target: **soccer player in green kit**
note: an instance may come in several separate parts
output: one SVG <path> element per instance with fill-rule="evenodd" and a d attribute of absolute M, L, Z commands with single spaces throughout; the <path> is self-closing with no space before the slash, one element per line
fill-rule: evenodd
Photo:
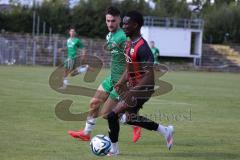
<path fill-rule="evenodd" d="M 70 73 L 75 69 L 76 69 L 77 50 L 78 49 L 83 49 L 83 53 L 81 54 L 85 54 L 85 51 L 84 46 L 80 39 L 76 37 L 75 38 L 76 33 L 74 28 L 70 28 L 69 33 L 70 37 L 67 40 L 67 54 L 68 52 L 67 60 L 65 60 L 64 65 L 64 71 L 63 88 L 64 88 L 68 85 L 68 81 L 67 78 Z M 81 68 L 81 71 L 79 67 L 79 69 L 75 71 L 78 71 L 79 73 L 84 72 L 88 69 L 86 67 L 85 70 Z"/>
<path fill-rule="evenodd" d="M 105 118 L 109 111 L 111 111 L 113 107 L 115 107 L 119 99 L 119 94 L 115 91 L 114 87 L 122 75 L 125 70 L 126 64 L 124 52 L 125 44 L 127 38 L 124 32 L 120 27 L 121 18 L 120 17 L 120 12 L 117 8 L 113 7 L 109 7 L 106 11 L 106 22 L 109 32 L 106 37 L 107 43 L 105 48 L 111 52 L 111 74 L 107 77 L 105 79 L 99 87 L 93 98 L 91 100 L 89 106 L 89 112 L 85 126 L 84 130 L 74 131 L 70 130 L 68 132 L 71 137 L 80 139 L 84 141 L 90 141 L 90 135 L 95 125 L 97 117 L 102 116 Z M 140 138 L 141 134 L 141 128 L 139 127 L 133 126 L 133 142 L 136 142 Z M 100 105 L 104 103 L 104 105 L 99 114 Z"/>
<path fill-rule="evenodd" d="M 150 41 L 150 48 L 152 53 L 154 57 L 154 64 L 159 64 L 158 57 L 160 56 L 160 52 L 159 52 L 158 48 L 155 47 L 154 41 Z"/>

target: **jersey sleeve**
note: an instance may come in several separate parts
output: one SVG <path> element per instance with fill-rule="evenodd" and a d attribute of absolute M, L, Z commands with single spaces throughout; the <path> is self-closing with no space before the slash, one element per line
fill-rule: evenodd
<path fill-rule="evenodd" d="M 140 47 L 137 54 L 137 58 L 138 62 L 147 62 L 151 63 L 151 62 L 153 63 L 154 62 L 154 58 L 151 50 L 148 46 L 144 45 L 140 46 Z"/>
<path fill-rule="evenodd" d="M 79 38 L 77 42 L 77 47 L 81 49 L 85 47 L 81 40 Z"/>
<path fill-rule="evenodd" d="M 156 48 L 156 53 L 159 55 L 160 54 L 159 49 Z"/>
<path fill-rule="evenodd" d="M 140 47 L 137 54 L 137 61 L 139 62 L 143 62 L 141 63 L 140 64 L 142 69 L 145 70 L 145 69 L 153 67 L 154 61 L 154 57 L 152 53 L 150 48 L 146 45 L 144 45 L 140 46 Z"/>

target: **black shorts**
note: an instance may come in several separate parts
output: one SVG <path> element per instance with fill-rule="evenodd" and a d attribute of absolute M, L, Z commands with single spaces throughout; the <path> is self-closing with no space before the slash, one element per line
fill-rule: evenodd
<path fill-rule="evenodd" d="M 134 113 L 134 114 L 138 113 L 141 108 L 143 107 L 144 103 L 146 103 L 150 98 L 151 97 L 147 98 L 143 98 L 145 99 L 140 98 L 142 99 L 138 98 L 134 99 L 135 103 L 134 101 L 135 105 L 133 106 L 127 107 L 129 108 L 125 111 L 130 114 Z"/>
<path fill-rule="evenodd" d="M 143 107 L 144 103 L 145 103 L 150 99 L 152 94 L 154 93 L 153 88 L 154 87 L 149 87 L 151 88 L 145 88 L 144 90 L 136 91 L 135 93 L 131 94 L 131 96 L 126 95 L 126 98 L 122 100 L 128 105 L 127 111 L 126 109 L 126 112 L 131 113 L 136 113 Z"/>

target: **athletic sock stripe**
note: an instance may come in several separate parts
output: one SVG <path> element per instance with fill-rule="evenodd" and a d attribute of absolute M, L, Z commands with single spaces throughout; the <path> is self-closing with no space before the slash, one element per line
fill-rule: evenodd
<path fill-rule="evenodd" d="M 88 121 L 86 122 L 91 125 L 95 125 L 95 123 Z"/>

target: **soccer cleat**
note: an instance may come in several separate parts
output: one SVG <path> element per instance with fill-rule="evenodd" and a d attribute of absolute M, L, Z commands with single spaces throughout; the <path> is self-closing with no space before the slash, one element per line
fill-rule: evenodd
<path fill-rule="evenodd" d="M 63 90 L 66 89 L 69 84 L 68 80 L 66 79 L 63 80 L 63 85 L 57 89 Z"/>
<path fill-rule="evenodd" d="M 73 70 L 70 74 L 70 76 L 73 76 L 71 77 L 78 75 L 79 73 L 77 69 Z"/>
<path fill-rule="evenodd" d="M 118 144 L 116 144 L 116 147 L 112 147 L 114 146 L 112 145 L 111 149 L 107 155 L 108 156 L 116 156 L 120 153 L 119 150 Z"/>
<path fill-rule="evenodd" d="M 72 137 L 74 138 L 81 139 L 83 141 L 90 141 L 90 134 L 85 134 L 83 130 L 75 131 L 70 130 L 69 132 L 68 130 L 68 134 Z"/>
<path fill-rule="evenodd" d="M 111 152 L 111 151 L 106 155 L 110 157 L 111 156 L 117 156 L 119 154 L 119 150 L 115 151 L 117 152 Z"/>
<path fill-rule="evenodd" d="M 132 140 L 135 144 L 140 138 L 141 136 L 141 127 L 135 126 L 133 126 L 133 135 Z"/>
<path fill-rule="evenodd" d="M 80 66 L 73 70 L 70 74 L 72 77 L 82 73 L 88 72 L 86 71 L 89 69 L 89 65 L 83 65 L 81 66 Z"/>
<path fill-rule="evenodd" d="M 174 129 L 172 125 L 168 125 L 170 126 L 166 127 L 166 132 L 165 136 L 164 136 L 167 143 L 167 148 L 170 150 L 172 148 L 173 144 L 173 133 Z"/>

